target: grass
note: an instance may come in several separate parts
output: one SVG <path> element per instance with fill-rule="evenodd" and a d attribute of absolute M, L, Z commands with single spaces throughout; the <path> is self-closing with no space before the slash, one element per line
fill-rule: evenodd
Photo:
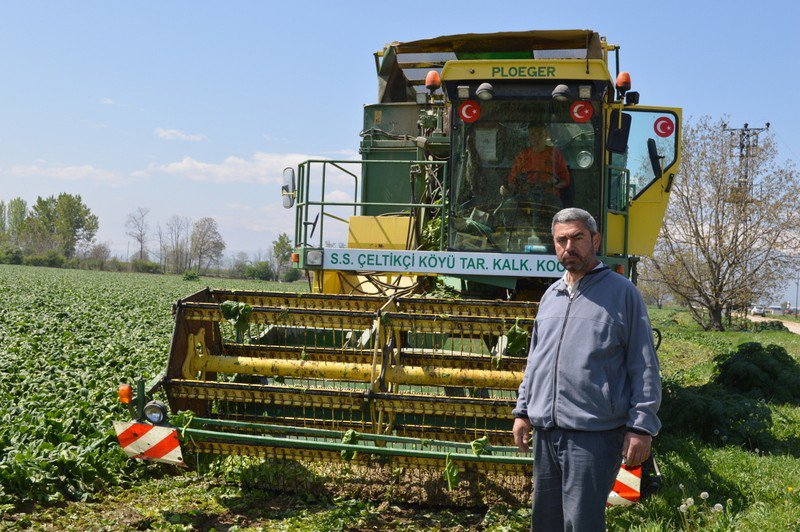
<path fill-rule="evenodd" d="M 127 462 L 117 478 L 86 492 L 83 502 L 65 499 L 0 506 L 0 529 L 77 530 L 360 530 L 364 529 L 413 530 L 527 530 L 531 513 L 526 507 L 430 508 L 407 505 L 390 497 L 383 500 L 362 500 L 351 497 L 339 498 L 317 492 L 281 493 L 270 491 L 235 466 L 229 471 L 204 474 L 181 473 L 172 468 Z M 0 351 L 23 342 L 26 355 L 57 391 L 60 378 L 75 379 L 67 370 L 47 366 L 59 361 L 47 340 L 55 331 L 72 333 L 62 349 L 80 351 L 84 341 L 96 346 L 96 357 L 111 355 L 116 365 L 77 383 L 97 401 L 113 401 L 112 378 L 134 377 L 134 369 L 148 374 L 160 370 L 165 360 L 171 324 L 170 306 L 176 299 L 203 288 L 207 281 L 184 281 L 178 276 L 155 276 L 0 266 L 0 287 L 4 294 L 1 310 L 29 324 L 22 328 L 0 321 Z M 800 530 L 800 406 L 765 404 L 770 416 L 769 434 L 772 446 L 756 449 L 707 443 L 695 436 L 666 431 L 657 438 L 655 448 L 665 481 L 660 492 L 634 507 L 609 511 L 609 530 Z M 652 322 L 664 335 L 659 353 L 664 377 L 687 388 L 707 383 L 714 374 L 713 356 L 745 342 L 775 343 L 784 347 L 796 360 L 800 358 L 800 336 L 782 332 L 702 332 L 681 309 L 651 309 Z M 250 289 L 285 289 L 286 284 L 211 280 L 215 287 Z M 64 412 L 56 394 L 28 405 L 47 420 L 50 412 Z M 102 319 L 91 320 L 92 312 L 70 314 L 75 299 L 103 307 Z M 62 311 L 63 327 L 45 320 Z M 0 411 L 16 401 L 12 393 Z M 72 364 L 92 365 L 87 357 Z M 721 504 L 725 510 L 715 513 L 712 505 Z M 120 334 L 106 334 L 111 327 Z M 294 291 L 306 285 L 291 285 Z"/>

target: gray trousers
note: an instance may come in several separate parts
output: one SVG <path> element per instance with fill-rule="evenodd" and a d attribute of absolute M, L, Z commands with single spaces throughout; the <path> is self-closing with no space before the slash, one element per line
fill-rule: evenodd
<path fill-rule="evenodd" d="M 534 478 L 533 483 L 532 532 L 593 532 L 605 530 L 605 510 L 607 497 L 612 488 L 621 464 L 621 456 L 625 427 L 613 430 L 592 432 L 560 429 L 534 431 Z"/>

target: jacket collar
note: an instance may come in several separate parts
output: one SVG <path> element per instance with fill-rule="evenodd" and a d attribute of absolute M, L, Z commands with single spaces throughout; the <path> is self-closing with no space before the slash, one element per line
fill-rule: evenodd
<path fill-rule="evenodd" d="M 575 289 L 579 291 L 587 286 L 596 282 L 599 278 L 604 277 L 604 272 L 610 271 L 610 268 L 601 261 L 595 268 L 585 274 L 583 278 L 582 277 Z M 567 292 L 567 284 L 563 275 L 562 277 L 551 286 L 551 290 Z"/>

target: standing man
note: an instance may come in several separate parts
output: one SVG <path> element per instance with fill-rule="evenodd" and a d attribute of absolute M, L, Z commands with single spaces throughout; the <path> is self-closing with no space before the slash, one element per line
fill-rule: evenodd
<path fill-rule="evenodd" d="M 516 445 L 527 453 L 530 429 L 534 428 L 534 472 L 532 530 L 536 532 L 605 530 L 605 503 L 623 459 L 628 466 L 639 466 L 650 454 L 652 438 L 661 429 L 657 413 L 661 399 L 660 375 L 647 310 L 637 289 L 628 279 L 613 272 L 596 257 L 601 238 L 594 218 L 581 208 L 567 208 L 555 214 L 551 227 L 558 259 L 566 270 L 564 276 L 548 288 L 540 302 L 523 380 L 519 389 L 513 432 Z"/>

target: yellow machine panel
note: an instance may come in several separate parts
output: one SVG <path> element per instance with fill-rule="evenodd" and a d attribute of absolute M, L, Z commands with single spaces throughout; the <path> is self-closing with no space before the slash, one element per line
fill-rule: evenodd
<path fill-rule="evenodd" d="M 608 80 L 610 76 L 605 62 L 599 59 L 579 60 L 568 60 L 562 59 L 555 61 L 531 60 L 505 60 L 488 62 L 479 60 L 473 61 L 453 61 L 446 63 L 442 72 L 442 80 L 499 79 L 533 80 L 552 79 L 563 79 Z"/>
<path fill-rule="evenodd" d="M 348 247 L 363 249 L 413 249 L 413 234 L 410 218 L 397 216 L 352 216 L 349 220 Z"/>

